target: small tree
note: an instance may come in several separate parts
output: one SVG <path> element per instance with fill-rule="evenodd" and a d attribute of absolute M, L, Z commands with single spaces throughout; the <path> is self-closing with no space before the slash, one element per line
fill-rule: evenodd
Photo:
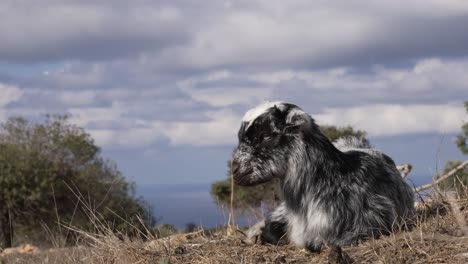
<path fill-rule="evenodd" d="M 445 190 L 453 190 L 462 195 L 467 186 L 468 188 L 468 168 L 465 168 L 445 180 L 439 184 L 439 188 L 440 187 Z M 468 122 L 465 122 L 461 127 L 462 131 L 458 134 L 455 142 L 458 147 L 463 154 L 467 155 L 468 153 L 467 141 L 468 135 Z M 461 161 L 448 161 L 445 165 L 444 172 L 440 175 L 443 175 L 447 173 L 458 166 L 463 162 Z M 468 113 L 468 101 L 463 103 L 467 113 Z"/>
<path fill-rule="evenodd" d="M 349 126 L 339 127 L 327 125 L 322 125 L 324 126 L 320 126 L 320 129 L 325 136 L 330 140 L 333 142 L 340 138 L 349 137 L 355 137 L 361 140 L 366 146 L 370 146 L 370 143 L 366 136 L 367 136 L 367 132 L 360 130 L 355 130 L 353 127 Z"/>
<path fill-rule="evenodd" d="M 466 155 L 468 152 L 467 140 L 468 136 L 468 122 L 466 122 L 461 126 L 462 131 L 458 134 L 456 139 L 456 143 L 461 152 Z M 467 100 L 464 104 L 467 114 L 468 112 L 468 102 Z"/>
<path fill-rule="evenodd" d="M 467 189 L 468 185 L 468 170 L 465 166 L 465 168 L 459 171 L 453 175 L 449 177 L 438 185 L 441 189 L 446 190 L 451 190 L 455 191 L 460 194 L 463 194 L 466 187 Z M 439 175 L 439 177 L 446 174 L 450 171 L 462 164 L 462 161 L 456 160 L 454 161 L 448 161 L 445 165 L 443 173 Z"/>
<path fill-rule="evenodd" d="M 273 208 L 277 203 L 279 199 L 279 191 L 278 193 L 279 182 L 275 178 L 275 180 L 255 186 L 236 186 L 234 189 L 234 208 L 242 213 L 249 212 L 255 214 L 259 213 L 256 210 L 263 205 L 269 209 Z M 227 207 L 230 203 L 230 193 L 231 195 L 230 180 L 231 175 L 230 168 L 230 162 L 228 162 L 228 167 L 227 178 L 223 180 L 214 182 L 211 186 L 210 194 L 217 204 L 221 207 Z M 354 129 L 350 126 L 343 127 L 329 126 L 325 125 L 320 127 L 322 132 L 332 141 L 334 141 L 341 137 L 346 137 L 351 136 L 358 137 L 365 144 L 370 145 L 368 140 L 366 137 L 366 132 Z"/>
<path fill-rule="evenodd" d="M 101 216 L 104 220 L 111 221 L 116 229 L 126 229 L 126 220 L 141 215 L 144 219 L 148 219 L 149 212 L 142 199 L 134 196 L 134 183 L 128 183 L 112 162 L 104 160 L 100 155 L 100 151 L 89 134 L 79 127 L 67 123 L 66 116 L 50 116 L 42 123 L 31 123 L 22 118 L 11 118 L 0 127 L 0 235 L 3 239 L 3 247 L 10 247 L 12 243 L 14 226 L 27 226 L 31 229 L 38 228 L 42 225 L 57 226 L 56 222 L 60 221 L 87 230 L 92 230 L 94 224 L 89 221 L 89 210 Z M 84 210 L 82 205 L 87 205 Z"/>

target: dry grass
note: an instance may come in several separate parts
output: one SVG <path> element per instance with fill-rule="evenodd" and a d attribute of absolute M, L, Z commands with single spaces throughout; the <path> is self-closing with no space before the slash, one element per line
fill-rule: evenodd
<path fill-rule="evenodd" d="M 158 239 L 151 234 L 148 230 L 139 232 L 136 237 L 130 238 L 123 234 L 115 233 L 104 223 L 99 221 L 98 217 L 92 220 L 96 223 L 96 232 L 90 233 L 79 230 L 73 230 L 81 234 L 81 247 L 67 248 L 42 251 L 34 254 L 11 254 L 0 257 L 0 263 L 112 263 L 116 264 L 137 263 L 292 263 L 347 263 L 342 259 L 338 261 L 335 253 L 321 254 L 312 253 L 291 246 L 255 245 L 249 245 L 242 243 L 242 237 L 240 233 L 236 236 L 226 236 L 226 230 L 209 231 L 203 230 L 187 234 L 177 234 L 169 237 Z M 370 240 L 355 246 L 344 247 L 343 251 L 356 263 L 468 263 L 468 231 L 466 225 L 466 220 L 468 216 L 468 189 L 463 197 L 448 196 L 437 193 L 426 199 L 427 203 L 420 205 L 417 216 L 414 220 L 414 226 L 412 230 L 397 233 L 374 240 Z"/>

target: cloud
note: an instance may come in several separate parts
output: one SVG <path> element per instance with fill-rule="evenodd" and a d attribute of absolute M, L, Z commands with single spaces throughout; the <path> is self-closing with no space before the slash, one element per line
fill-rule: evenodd
<path fill-rule="evenodd" d="M 275 68 L 279 65 L 299 69 L 323 67 L 335 67 L 339 65 L 390 63 L 435 56 L 457 56 L 468 54 L 468 34 L 463 26 L 468 22 L 467 14 L 468 4 L 464 3 L 443 4 L 437 1 L 430 2 L 428 7 L 422 1 L 411 1 L 402 6 L 412 5 L 411 9 L 404 9 L 393 4 L 382 2 L 370 4 L 364 1 L 351 4 L 341 2 L 333 4 L 325 1 L 253 1 L 249 4 L 236 2 L 223 9 L 218 10 L 218 15 L 211 16 L 211 20 L 195 31 L 189 44 L 165 50 L 160 57 L 165 64 L 170 63 L 189 68 L 243 67 L 250 68 L 254 67 Z M 428 11 L 432 8 L 438 8 L 438 11 Z"/>
<path fill-rule="evenodd" d="M 0 6 L 3 22 L 0 26 L 0 69 L 11 66 L 11 70 L 0 75 L 0 83 L 15 83 L 7 89 L 0 86 L 0 116 L 23 115 L 31 117 L 46 113 L 69 113 L 72 122 L 86 128 L 105 146 L 139 147 L 161 141 L 174 145 L 222 145 L 235 143 L 235 132 L 245 111 L 263 101 L 283 100 L 298 104 L 308 112 L 318 114 L 319 120 L 344 124 L 361 125 L 375 135 L 391 135 L 437 131 L 454 131 L 457 121 L 448 117 L 451 113 L 458 119 L 461 110 L 454 110 L 466 97 L 468 62 L 468 4 L 460 1 L 391 1 L 370 3 L 362 1 L 352 3 L 321 1 L 205 1 L 201 4 L 192 4 L 185 1 L 126 1 L 118 0 L 111 2 L 48 0 L 40 4 L 26 4 L 15 1 L 1 1 Z M 439 112 L 431 119 L 420 114 L 433 106 Z M 402 129 L 396 123 L 397 113 L 407 118 Z M 381 120 L 373 120 L 367 112 L 382 113 Z M 421 125 L 415 128 L 411 125 L 416 118 L 421 118 Z"/>
<path fill-rule="evenodd" d="M 466 116 L 465 111 L 461 105 L 453 104 L 425 105 L 417 104 L 415 105 L 381 104 L 369 105 L 346 108 L 325 108 L 322 113 L 312 114 L 318 123 L 324 125 L 324 124 L 341 126 L 351 125 L 355 128 L 365 130 L 371 137 L 382 136 L 390 136 L 419 133 L 451 133 L 458 132 Z M 233 145 L 237 142 L 236 133 L 239 128 L 242 116 L 237 113 L 226 111 L 211 112 L 212 120 L 205 122 L 188 122 L 168 123 L 158 127 L 163 137 L 169 138 L 171 144 L 176 145 L 183 145 L 185 144 L 197 146 L 229 145 Z"/>
<path fill-rule="evenodd" d="M 11 116 L 23 116 L 32 120 L 41 120 L 44 114 L 70 114 L 70 121 L 89 132 L 108 157 L 119 163 L 125 175 L 138 175 L 139 182 L 145 177 L 148 182 L 207 181 L 225 173 L 225 161 L 231 148 L 237 143 L 236 134 L 245 111 L 264 101 L 289 101 L 300 106 L 321 124 L 348 125 L 368 131 L 374 144 L 389 142 L 383 149 L 404 162 L 418 163 L 412 158 L 431 159 L 428 155 L 412 155 L 422 153 L 418 145 L 435 146 L 441 133 L 452 134 L 460 130 L 461 120 L 468 119 L 461 102 L 467 100 L 468 74 L 468 2 L 456 0 L 330 1 L 289 0 L 209 0 L 196 2 L 177 0 L 115 0 L 111 1 L 81 0 L 43 0 L 39 2 L 4 0 L 0 2 L 0 122 Z M 408 145 L 414 154 L 402 155 L 401 148 Z M 453 159 L 458 151 L 450 141 L 453 151 L 446 159 Z M 188 166 L 180 166 L 181 159 Z M 430 165 L 420 163 L 423 169 Z"/>
<path fill-rule="evenodd" d="M 128 149 L 145 148 L 154 144 L 158 140 L 164 138 L 160 131 L 157 127 L 150 127 L 142 128 L 134 127 L 136 128 L 112 129 L 91 129 L 87 130 L 99 146 L 105 146 L 107 149 L 124 148 Z"/>
<path fill-rule="evenodd" d="M 0 100 L 0 107 L 4 107 L 10 103 L 18 101 L 20 99 L 24 92 L 22 89 L 13 85 L 6 84 L 0 83 L 0 95 L 1 93 Z"/>
<path fill-rule="evenodd" d="M 468 4 L 461 1 L 383 1 L 371 3 L 360 1 L 354 3 L 298 0 L 292 1 L 205 1 L 201 4 L 192 4 L 185 1 L 111 1 L 65 1 L 48 0 L 39 4 L 24 3 L 16 1 L 2 1 L 0 5 L 2 12 L 0 58 L 6 62 L 20 63 L 52 61 L 117 61 L 131 58 L 137 62 L 161 71 L 183 72 L 224 68 L 252 68 L 261 67 L 273 69 L 284 68 L 304 69 L 356 65 L 385 64 L 429 57 L 463 56 L 468 54 L 468 33 L 465 29 L 468 19 Z"/>
<path fill-rule="evenodd" d="M 8 103 L 8 112 L 3 112 L 2 116 L 13 115 L 35 116 L 47 113 L 69 113 L 72 122 L 89 130 L 99 143 L 110 148 L 119 147 L 130 148 L 146 146 L 160 142 L 176 145 L 210 146 L 217 145 L 233 145 L 236 140 L 235 133 L 246 110 L 266 100 L 280 100 L 295 103 L 308 112 L 317 115 L 318 121 L 338 125 L 353 125 L 368 131 L 372 135 L 385 136 L 411 133 L 450 132 L 458 131 L 460 119 L 463 110 L 461 103 L 466 97 L 468 58 L 451 59 L 425 58 L 406 66 L 392 67 L 381 65 L 374 65 L 365 69 L 358 67 L 342 67 L 308 70 L 266 70 L 262 68 L 250 71 L 221 69 L 185 75 L 165 75 L 160 79 L 154 77 L 149 70 L 121 63 L 91 63 L 88 68 L 85 63 L 64 66 L 41 77 L 48 82 L 36 82 L 35 88 L 8 88 L 12 96 L 1 97 L 14 99 L 14 104 Z M 81 76 L 85 79 L 90 76 L 100 76 L 90 83 L 79 81 Z M 77 80 L 77 87 L 69 87 L 67 82 L 63 83 L 64 78 L 70 80 Z M 436 113 L 427 118 L 423 113 L 435 108 Z M 398 123 L 397 115 L 406 118 Z M 378 113 L 379 119 L 370 118 Z"/>
<path fill-rule="evenodd" d="M 172 145 L 210 146 L 223 145 L 231 145 L 235 143 L 237 130 L 240 123 L 241 118 L 238 114 L 228 110 L 214 111 L 207 112 L 206 114 L 210 119 L 206 121 L 150 121 L 126 119 L 116 111 L 109 109 L 96 109 L 71 119 L 73 123 L 90 127 L 87 131 L 91 134 L 98 144 L 110 149 L 122 147 L 127 148 L 139 148 L 149 146 L 157 142 L 166 141 Z M 119 126 L 112 126 L 113 119 L 120 119 Z"/>
<path fill-rule="evenodd" d="M 124 122 L 119 121 L 125 113 L 125 109 L 123 109 L 119 103 L 115 103 L 109 107 L 97 107 L 77 108 L 73 108 L 67 109 L 71 116 L 70 121 L 80 126 L 90 127 L 93 126 L 110 126 L 114 123 L 122 124 Z"/>
<path fill-rule="evenodd" d="M 4 121 L 8 116 L 8 113 L 5 108 L 11 103 L 18 101 L 22 96 L 24 92 L 21 88 L 12 85 L 0 83 L 0 122 Z"/>
<path fill-rule="evenodd" d="M 213 106 L 220 107 L 225 107 L 237 104 L 246 104 L 250 105 L 257 104 L 271 97 L 272 92 L 269 88 L 246 87 L 231 87 L 221 87 L 210 89 L 194 89 L 189 92 L 193 99 L 203 102 L 205 102 Z"/>
<path fill-rule="evenodd" d="M 61 92 L 58 96 L 59 100 L 63 103 L 70 106 L 79 105 L 90 105 L 94 101 L 96 94 L 96 92 L 91 90 L 85 91 L 87 90 L 83 91 L 71 92 L 70 91 L 66 92 Z"/>
<path fill-rule="evenodd" d="M 199 146 L 230 145 L 234 144 L 236 141 L 236 134 L 241 122 L 241 117 L 239 114 L 226 110 L 206 113 L 211 117 L 211 120 L 204 122 L 179 122 L 173 123 L 163 128 L 165 135 L 169 139 L 172 144 L 177 145 L 185 144 Z"/>
<path fill-rule="evenodd" d="M 325 108 L 322 113 L 313 115 L 317 122 L 324 124 L 338 125 L 342 126 L 347 125 L 351 125 L 355 128 L 365 130 L 371 136 L 389 136 L 416 133 L 449 133 L 458 132 L 466 116 L 465 111 L 461 105 L 448 104 L 434 105 L 389 105 L 379 104 L 375 105 L 358 106 L 349 108 Z"/>
<path fill-rule="evenodd" d="M 187 38 L 186 24 L 180 22 L 182 15 L 178 7 L 161 3 L 151 5 L 144 1 L 134 1 L 130 4 L 126 1 L 113 1 L 112 3 L 88 1 L 57 1 L 51 0 L 39 3 L 25 3 L 7 0 L 1 2 L 0 7 L 2 11 L 2 23 L 0 27 L 0 32 L 3 41 L 0 45 L 0 56 L 4 61 L 17 62 L 29 62 L 33 61 L 77 59 L 82 60 L 98 60 L 123 57 L 134 55 L 150 50 L 156 50 L 163 49 L 169 45 L 179 43 Z"/>
<path fill-rule="evenodd" d="M 315 112 L 325 107 L 350 107 L 355 105 L 372 104 L 394 104 L 395 102 L 407 104 L 436 104 L 442 102 L 448 102 L 461 101 L 466 93 L 468 78 L 465 74 L 468 70 L 468 58 L 452 59 L 426 58 L 404 66 L 395 67 L 382 65 L 374 65 L 364 69 L 360 67 L 342 67 L 308 70 L 296 70 L 290 69 L 278 70 L 266 70 L 262 68 L 256 71 L 214 71 L 179 82 L 182 89 L 194 99 L 205 102 L 213 106 L 234 108 L 244 111 L 246 107 L 251 107 L 265 100 L 281 100 L 293 102 L 299 105 L 309 112 Z"/>
<path fill-rule="evenodd" d="M 466 115 L 462 105 L 454 104 L 422 105 L 376 104 L 346 108 L 325 108 L 322 112 L 312 113 L 312 117 L 321 125 L 333 125 L 342 126 L 351 125 L 357 129 L 365 130 L 371 137 L 382 136 L 390 136 L 419 133 L 453 133 L 459 131 Z M 126 120 L 129 124 L 128 126 L 109 128 L 109 123 L 99 128 L 89 130 L 98 143 L 110 148 L 117 147 L 135 148 L 148 146 L 156 142 L 166 140 L 172 145 L 212 146 L 221 145 L 233 145 L 237 142 L 236 134 L 241 122 L 242 114 L 228 110 L 222 110 L 205 113 L 211 118 L 207 121 L 189 122 L 154 121 L 150 122 L 139 120 Z M 99 120 L 100 125 L 113 119 L 112 115 L 106 115 L 104 110 L 100 115 L 92 116 L 102 116 Z"/>
<path fill-rule="evenodd" d="M 351 125 L 356 128 L 367 131 L 370 136 L 389 136 L 419 133 L 451 133 L 459 131 L 464 119 L 466 119 L 466 113 L 461 104 L 446 104 L 428 105 L 418 104 L 410 105 L 388 104 L 369 105 L 346 108 L 325 108 L 321 113 L 312 113 L 312 117 L 320 124 L 324 124 L 342 126 Z M 203 122 L 185 122 L 165 123 L 158 127 L 163 137 L 168 138 L 171 144 L 176 145 L 185 144 L 199 146 L 232 145 L 237 142 L 236 133 L 240 126 L 242 114 L 224 110 L 216 112 L 210 112 L 211 120 Z"/>
<path fill-rule="evenodd" d="M 262 82 L 268 83 L 274 88 L 272 98 L 291 101 L 301 105 L 310 112 L 315 112 L 325 107 L 350 107 L 354 105 L 371 104 L 394 104 L 395 102 L 409 104 L 434 104 L 442 102 L 448 102 L 461 101 L 466 94 L 466 88 L 468 84 L 468 78 L 465 73 L 468 69 L 468 59 L 450 60 L 442 60 L 437 58 L 419 60 L 409 67 L 386 67 L 382 65 L 376 65 L 362 72 L 351 67 L 344 67 L 312 71 L 284 71 L 264 73 L 252 76 Z"/>
<path fill-rule="evenodd" d="M 214 71 L 203 75 L 183 80 L 178 82 L 179 87 L 193 99 L 198 101 L 203 102 L 215 107 L 226 107 L 238 104 L 245 104 L 250 105 L 259 103 L 269 98 L 272 92 L 268 85 L 264 85 L 256 81 L 252 81 L 248 79 L 248 76 L 244 76 L 230 71 Z"/>

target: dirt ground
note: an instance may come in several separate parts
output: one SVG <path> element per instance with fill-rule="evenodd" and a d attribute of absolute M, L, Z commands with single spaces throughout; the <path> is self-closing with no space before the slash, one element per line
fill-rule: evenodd
<path fill-rule="evenodd" d="M 460 215 L 466 220 L 468 215 L 468 202 L 464 200 L 457 203 L 457 211 L 452 211 L 448 205 L 433 205 L 428 209 L 420 211 L 415 221 L 415 227 L 410 231 L 396 233 L 376 240 L 369 240 L 358 245 L 341 248 L 335 247 L 319 254 L 300 249 L 290 245 L 280 246 L 255 244 L 249 245 L 242 242 L 243 237 L 241 233 L 227 237 L 225 229 L 210 232 L 203 230 L 187 234 L 178 234 L 168 237 L 148 242 L 140 239 L 132 240 L 108 234 L 97 236 L 88 235 L 88 245 L 79 247 L 36 251 L 32 253 L 15 253 L 0 255 L 0 264 L 19 263 L 155 263 L 161 264 L 178 263 L 307 263 L 468 263 L 468 231 L 466 226 L 460 226 Z"/>

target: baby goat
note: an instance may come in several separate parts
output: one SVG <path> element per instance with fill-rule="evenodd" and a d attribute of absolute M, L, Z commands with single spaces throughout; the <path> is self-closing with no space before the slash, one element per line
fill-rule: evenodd
<path fill-rule="evenodd" d="M 264 242 L 276 244 L 285 238 L 296 245 L 314 251 L 319 251 L 328 246 L 335 245 L 343 246 L 356 243 L 363 239 L 388 233 L 404 225 L 403 221 L 414 213 L 414 197 L 412 189 L 404 182 L 391 158 L 376 150 L 368 148 L 360 148 L 358 140 L 342 140 L 333 145 L 321 132 L 311 117 L 296 105 L 280 102 L 268 102 L 248 111 L 245 115 L 238 134 L 239 144 L 232 157 L 232 171 L 235 182 L 239 185 L 249 186 L 267 182 L 275 178 L 280 178 L 282 202 L 264 221 L 254 226 L 249 232 L 250 236 L 259 235 Z"/>

